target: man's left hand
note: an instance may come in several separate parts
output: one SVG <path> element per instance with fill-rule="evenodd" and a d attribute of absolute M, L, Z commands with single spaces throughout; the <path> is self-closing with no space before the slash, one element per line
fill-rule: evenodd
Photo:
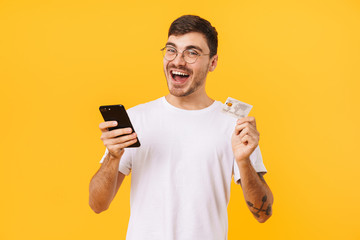
<path fill-rule="evenodd" d="M 236 126 L 231 139 L 233 152 L 237 162 L 249 159 L 251 153 L 255 150 L 258 145 L 259 139 L 259 133 L 256 128 L 256 122 L 254 117 L 245 117 L 238 120 Z"/>

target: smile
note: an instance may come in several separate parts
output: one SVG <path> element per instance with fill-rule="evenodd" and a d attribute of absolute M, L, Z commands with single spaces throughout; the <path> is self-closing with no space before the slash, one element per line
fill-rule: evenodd
<path fill-rule="evenodd" d="M 186 82 L 190 75 L 186 73 L 175 70 L 171 70 L 170 73 L 170 74 L 172 78 L 176 83 L 180 83 L 181 84 Z"/>

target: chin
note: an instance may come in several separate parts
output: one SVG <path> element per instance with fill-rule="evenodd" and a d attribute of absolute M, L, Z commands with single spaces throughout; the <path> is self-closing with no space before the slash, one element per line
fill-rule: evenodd
<path fill-rule="evenodd" d="M 189 95 L 190 94 L 192 93 L 185 92 L 181 90 L 173 89 L 169 89 L 169 93 L 174 96 L 177 97 L 184 97 Z"/>
<path fill-rule="evenodd" d="M 190 95 L 195 92 L 195 89 L 186 89 L 188 90 L 182 89 L 178 89 L 174 87 L 170 89 L 169 90 L 170 94 L 177 97 L 185 97 Z"/>

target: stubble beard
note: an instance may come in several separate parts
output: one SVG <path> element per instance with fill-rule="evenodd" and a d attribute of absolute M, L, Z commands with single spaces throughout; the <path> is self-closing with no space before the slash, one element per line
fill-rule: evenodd
<path fill-rule="evenodd" d="M 206 70 L 199 73 L 197 77 L 193 79 L 193 80 L 189 88 L 188 89 L 184 91 L 183 87 L 177 87 L 173 85 L 171 85 L 172 77 L 170 74 L 168 78 L 167 79 L 167 83 L 168 89 L 171 95 L 178 97 L 185 97 L 195 92 L 201 87 L 205 84 L 207 73 L 207 68 Z"/>

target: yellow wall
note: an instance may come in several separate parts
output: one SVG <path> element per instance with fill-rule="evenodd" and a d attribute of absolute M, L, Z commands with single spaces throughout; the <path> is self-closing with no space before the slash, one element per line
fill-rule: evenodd
<path fill-rule="evenodd" d="M 97 125 L 103 120 L 98 110 L 99 105 L 122 103 L 128 108 L 165 95 L 167 90 L 162 70 L 162 57 L 159 49 L 164 46 L 169 25 L 174 19 L 183 14 L 197 14 L 211 21 L 219 33 L 219 63 L 217 69 L 208 77 L 207 90 L 212 97 L 224 102 L 228 95 L 253 105 L 252 115 L 256 117 L 261 137 L 260 143 L 265 164 L 269 172 L 265 178 L 274 193 L 273 217 L 266 224 L 259 224 L 247 209 L 240 187 L 233 184 L 229 208 L 229 239 L 360 239 L 359 221 L 360 209 L 358 137 L 360 133 L 359 101 L 360 61 L 360 2 L 351 0 L 253 1 L 128 1 L 47 1 L 1 0 L 0 5 L 1 154 L 0 179 L 0 239 L 124 239 L 129 215 L 129 192 L 130 178 L 126 179 L 117 197 L 107 212 L 96 215 L 88 207 L 88 182 L 99 166 L 99 162 L 104 150 Z"/>

